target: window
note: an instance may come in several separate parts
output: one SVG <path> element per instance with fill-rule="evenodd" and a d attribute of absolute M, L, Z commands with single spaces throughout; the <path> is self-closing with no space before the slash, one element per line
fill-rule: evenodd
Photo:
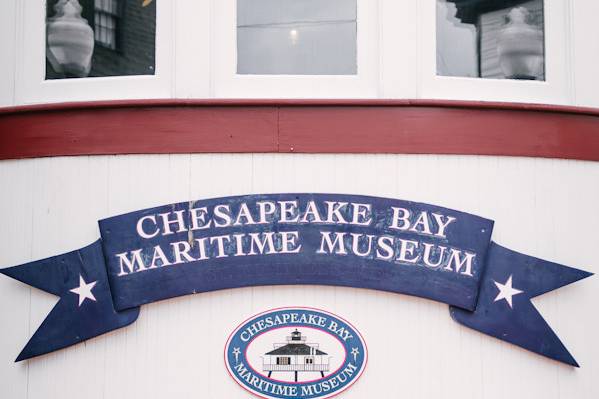
<path fill-rule="evenodd" d="M 379 77 L 379 1 L 367 0 L 218 0 L 211 3 L 210 46 L 211 96 L 218 98 L 369 98 L 377 96 Z"/>
<path fill-rule="evenodd" d="M 192 98 L 434 98 L 504 101 L 566 103 L 574 94 L 569 87 L 568 70 L 573 54 L 566 44 L 570 38 L 568 3 L 561 1 L 525 0 L 437 0 L 423 2 L 386 0 L 220 0 L 185 1 L 181 7 L 175 7 L 176 2 L 165 0 L 34 0 L 23 2 L 18 14 L 22 29 L 17 29 L 15 89 L 14 98 L 24 102 L 73 101 L 96 99 L 177 97 Z M 517 73 L 507 74 L 502 70 L 497 43 L 499 34 L 511 10 L 524 6 L 524 23 L 541 34 L 541 54 L 534 62 L 540 72 L 533 82 L 528 80 L 532 75 Z M 57 36 L 54 21 L 64 15 L 78 20 L 79 34 Z M 465 12 L 467 4 L 502 5 L 469 17 Z M 318 47 L 331 38 L 340 45 Z M 64 79 L 77 77 L 112 77 L 108 79 Z M 397 24 L 399 15 L 409 19 Z"/>
<path fill-rule="evenodd" d="M 118 30 L 120 11 L 120 0 L 95 0 L 95 11 L 94 16 L 95 26 L 94 30 L 96 43 L 110 49 L 115 50 L 117 49 Z"/>
<path fill-rule="evenodd" d="M 237 51 L 238 55 L 237 72 L 241 74 L 272 74 L 353 75 L 357 73 L 357 7 L 356 0 L 237 0 Z"/>
<path fill-rule="evenodd" d="M 290 357 L 277 357 L 277 361 L 276 359 L 277 365 L 289 365 L 291 364 L 290 359 Z"/>
<path fill-rule="evenodd" d="M 190 55 L 190 51 L 175 51 L 175 46 L 189 46 L 181 40 L 175 40 L 175 36 L 187 37 L 198 37 L 200 43 L 205 35 L 198 34 L 199 25 L 206 26 L 209 22 L 199 24 L 198 19 L 186 18 L 190 13 L 204 16 L 203 9 L 195 1 L 186 7 L 175 9 L 174 2 L 166 0 L 119 0 L 116 40 L 116 51 L 96 42 L 95 25 L 95 0 L 30 0 L 19 2 L 20 11 L 18 24 L 26 34 L 16 36 L 16 46 L 24 50 L 16 52 L 14 69 L 20 72 L 15 77 L 14 101 L 18 103 L 34 103 L 171 97 L 175 86 L 173 77 L 175 69 L 194 75 L 198 81 L 206 74 L 200 71 L 203 65 Z M 198 87 L 189 83 L 190 79 L 176 87 Z"/>
<path fill-rule="evenodd" d="M 568 74 L 570 58 L 567 43 L 569 39 L 569 7 L 566 1 L 524 0 L 436 0 L 419 3 L 418 26 L 419 85 L 418 95 L 425 98 L 452 99 L 482 101 L 538 102 L 562 104 L 567 103 L 572 95 Z"/>
<path fill-rule="evenodd" d="M 313 364 L 314 360 L 312 357 L 309 357 L 305 359 L 305 363 L 308 364 Z"/>
<path fill-rule="evenodd" d="M 437 0 L 437 74 L 443 76 L 454 76 L 505 79 L 534 80 L 545 80 L 544 10 L 543 0 L 481 0 L 475 1 L 453 0 Z"/>
<path fill-rule="evenodd" d="M 46 79 L 53 79 L 114 76 L 155 75 L 156 19 L 156 1 L 110 0 L 48 0 L 46 8 Z"/>

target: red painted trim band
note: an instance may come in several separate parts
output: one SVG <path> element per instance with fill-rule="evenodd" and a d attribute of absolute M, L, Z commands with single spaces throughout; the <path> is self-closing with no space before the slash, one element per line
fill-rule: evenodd
<path fill-rule="evenodd" d="M 84 103 L 51 104 L 5 108 L 0 109 L 0 159 L 9 159 L 70 155 L 194 153 L 380 153 L 490 155 L 560 158 L 599 161 L 599 109 L 546 105 L 430 100 L 136 100 Z"/>

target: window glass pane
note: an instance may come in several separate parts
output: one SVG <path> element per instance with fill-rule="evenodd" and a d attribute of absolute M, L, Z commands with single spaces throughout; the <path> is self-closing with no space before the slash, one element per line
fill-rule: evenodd
<path fill-rule="evenodd" d="M 436 28 L 437 46 L 437 75 L 452 76 L 506 79 L 545 80 L 544 9 L 543 0 L 437 0 L 437 24 Z"/>
<path fill-rule="evenodd" d="M 238 61 L 237 70 L 239 74 L 297 74 L 348 75 L 357 73 L 357 52 L 356 47 L 357 31 L 356 14 L 357 10 L 356 0 L 237 0 L 237 55 Z"/>
<path fill-rule="evenodd" d="M 155 68 L 156 0 L 148 2 L 132 0 L 47 0 L 46 13 L 46 79 L 60 79 L 64 78 L 139 75 L 154 75 Z M 68 20 L 68 24 L 63 23 Z"/>

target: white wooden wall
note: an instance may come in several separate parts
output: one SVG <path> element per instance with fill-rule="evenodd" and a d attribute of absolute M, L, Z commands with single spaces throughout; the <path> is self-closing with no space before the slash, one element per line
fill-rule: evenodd
<path fill-rule="evenodd" d="M 250 398 L 228 375 L 221 356 L 227 335 L 240 321 L 263 310 L 284 306 L 314 306 L 337 313 L 359 327 L 369 346 L 369 363 L 364 375 L 342 398 L 590 398 L 599 398 L 599 275 L 535 299 L 535 303 L 583 368 L 565 366 L 462 327 L 451 320 L 446 305 L 412 297 L 358 289 L 327 287 L 256 287 L 187 296 L 144 306 L 135 325 L 40 358 L 16 364 L 12 361 L 54 305 L 57 298 L 0 275 L 0 399 L 75 398 Z M 241 194 L 277 192 L 316 192 L 366 194 L 429 202 L 495 219 L 494 240 L 514 250 L 599 273 L 599 221 L 599 163 L 556 160 L 490 157 L 363 155 L 246 155 L 109 156 L 0 161 L 0 267 L 7 267 L 76 249 L 98 239 L 97 219 L 125 212 L 178 201 Z M 434 1 L 406 0 L 360 0 L 359 45 L 361 72 L 356 79 L 273 77 L 240 80 L 226 72 L 234 69 L 234 0 L 158 0 L 157 78 L 107 78 L 45 82 L 40 71 L 44 58 L 43 0 L 1 0 L 0 5 L 0 106 L 66 101 L 135 98 L 293 97 L 436 98 L 537 102 L 599 107 L 599 23 L 599 2 L 595 0 L 545 0 L 548 10 L 548 63 L 552 65 L 547 84 L 434 77 Z"/>
<path fill-rule="evenodd" d="M 599 107 L 599 97 L 596 89 L 599 85 L 599 25 L 596 21 L 599 14 L 599 2 L 595 0 L 545 0 L 547 81 L 543 82 L 436 77 L 435 0 L 358 0 L 358 76 L 235 76 L 236 62 L 235 0 L 157 0 L 157 76 L 72 79 L 44 82 L 45 51 L 44 0 L 1 0 L 0 5 L 0 106 L 67 101 L 145 98 L 252 98 L 262 97 L 283 98 L 432 98 L 543 103 Z"/>
<path fill-rule="evenodd" d="M 534 302 L 583 367 L 574 369 L 462 327 L 451 320 L 446 305 L 407 296 L 359 289 L 303 286 L 246 288 L 187 296 L 144 306 L 136 324 L 37 359 L 14 364 L 14 358 L 56 302 L 55 297 L 0 275 L 0 399 L 73 398 L 250 398 L 228 375 L 221 356 L 227 336 L 240 321 L 263 310 L 284 306 L 313 306 L 335 312 L 355 324 L 369 345 L 369 363 L 364 375 L 343 398 L 544 398 L 597 398 L 599 367 L 599 277 L 595 276 L 539 298 Z M 495 219 L 495 240 L 511 249 L 597 273 L 599 241 L 599 163 L 573 161 L 491 157 L 360 155 L 248 155 L 179 155 L 75 157 L 0 161 L 0 267 L 15 265 L 76 249 L 98 238 L 97 219 L 170 202 L 251 193 L 290 192 L 354 193 L 408 199 L 441 205 Z"/>

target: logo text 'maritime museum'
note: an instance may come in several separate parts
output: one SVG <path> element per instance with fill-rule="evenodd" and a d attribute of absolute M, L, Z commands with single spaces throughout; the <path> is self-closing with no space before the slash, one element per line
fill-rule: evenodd
<path fill-rule="evenodd" d="M 346 321 L 325 311 L 306 308 L 288 308 L 268 311 L 255 316 L 239 325 L 228 339 L 225 349 L 225 363 L 230 374 L 242 387 L 259 396 L 266 398 L 326 398 L 335 395 L 348 388 L 357 380 L 364 370 L 367 359 L 367 349 L 363 339 L 357 330 Z"/>

